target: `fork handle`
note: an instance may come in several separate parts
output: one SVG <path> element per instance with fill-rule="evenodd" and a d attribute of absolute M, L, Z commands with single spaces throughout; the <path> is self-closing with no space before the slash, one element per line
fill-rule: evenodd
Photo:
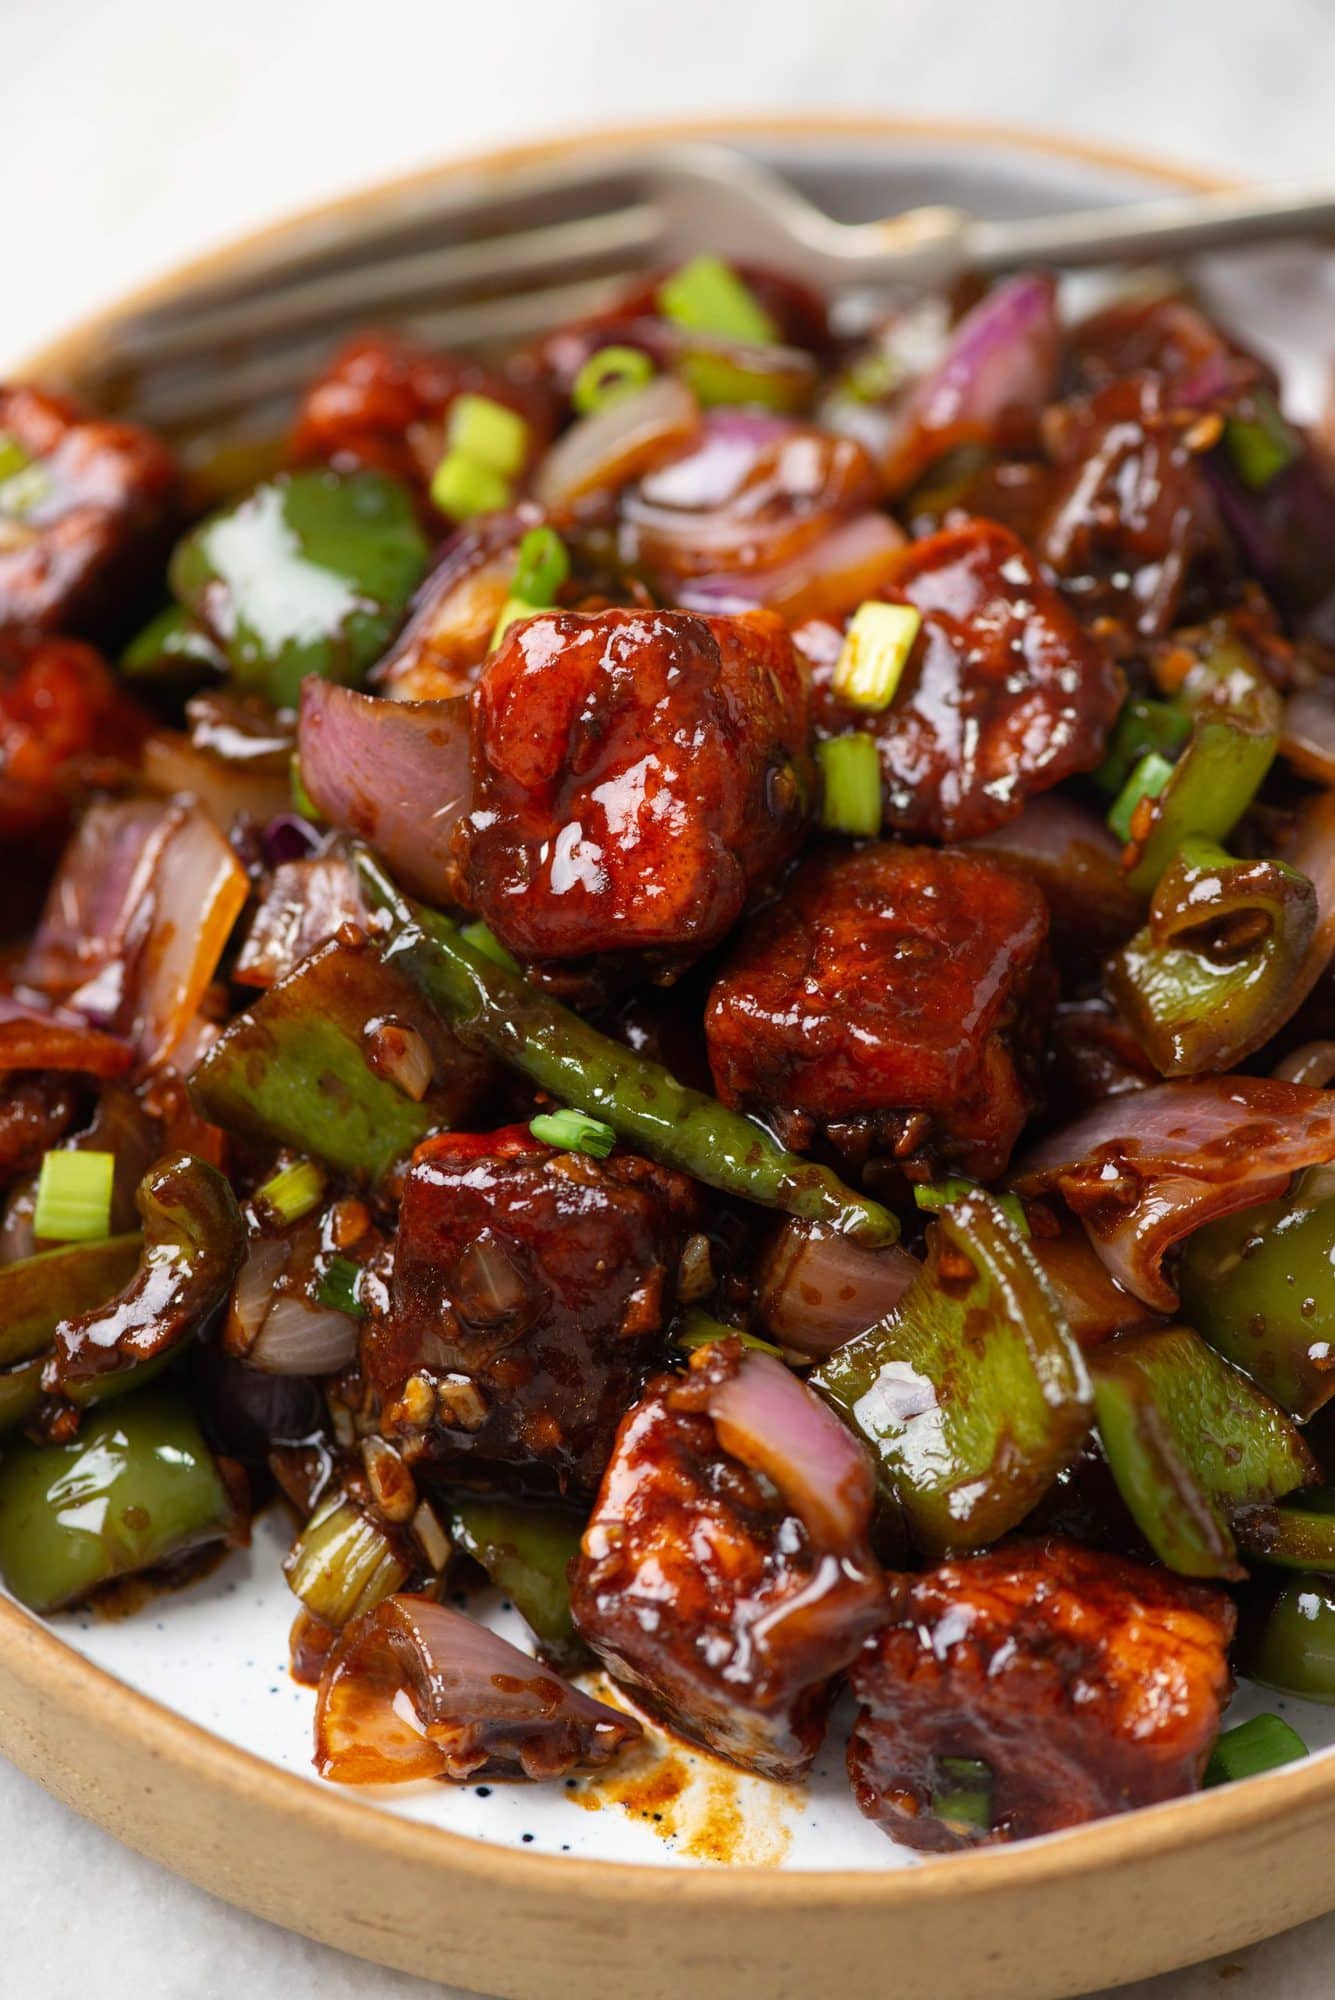
<path fill-rule="evenodd" d="M 1091 266 L 1133 258 L 1292 238 L 1335 230 L 1335 190 L 1228 192 L 1154 199 L 1141 203 L 1002 222 L 971 221 L 965 230 L 965 263 L 984 271 L 1000 271 L 1031 263 L 1052 263 L 1070 267 Z"/>

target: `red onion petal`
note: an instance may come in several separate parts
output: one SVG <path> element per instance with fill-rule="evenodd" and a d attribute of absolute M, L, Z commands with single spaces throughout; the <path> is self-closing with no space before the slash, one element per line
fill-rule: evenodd
<path fill-rule="evenodd" d="M 841 620 L 884 585 L 889 565 L 906 540 L 900 528 L 884 514 L 869 512 L 836 527 L 818 541 L 775 567 L 688 578 L 676 588 L 676 601 L 685 609 L 729 614 L 760 607 L 772 609 L 792 624 L 812 617 Z"/>
<path fill-rule="evenodd" d="M 1288 698 L 1283 713 L 1280 751 L 1303 775 L 1322 785 L 1335 785 L 1335 683 L 1324 680 L 1307 688 L 1299 689 Z"/>
<path fill-rule="evenodd" d="M 840 1232 L 795 1219 L 784 1225 L 764 1258 L 756 1294 L 756 1308 L 763 1327 L 774 1340 L 802 1355 L 823 1356 L 885 1318 L 896 1306 L 922 1268 L 917 1260 L 897 1245 L 871 1251 Z"/>
<path fill-rule="evenodd" d="M 769 1477 L 802 1522 L 818 1551 L 864 1551 L 875 1489 L 870 1459 L 863 1445 L 837 1415 L 791 1371 L 771 1355 L 747 1349 L 733 1375 L 711 1387 L 707 1404 L 722 1448 L 741 1463 Z"/>
<path fill-rule="evenodd" d="M 701 419 L 697 402 L 685 385 L 671 376 L 658 376 L 635 395 L 614 402 L 577 421 L 552 447 L 540 465 L 535 482 L 535 496 L 544 507 L 559 515 L 593 492 L 614 491 L 691 445 L 700 433 Z"/>

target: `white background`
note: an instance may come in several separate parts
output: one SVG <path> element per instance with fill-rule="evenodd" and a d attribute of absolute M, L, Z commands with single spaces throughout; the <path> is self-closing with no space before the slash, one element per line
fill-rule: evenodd
<path fill-rule="evenodd" d="M 1335 0 L 919 0 L 504 0 L 224 0 L 209 9 L 183 0 L 0 0 L 0 185 L 5 189 L 0 281 L 0 366 L 106 298 L 247 226 L 366 180 L 482 144 L 677 113 L 776 108 L 887 110 L 1033 124 L 1260 178 L 1335 178 Z M 354 2000 L 426 1995 L 442 1989 L 375 1970 L 241 1916 L 123 1851 L 0 1763 L 0 1994 L 52 2000 L 76 1986 L 93 2000 Z M 1327 2000 L 1335 1984 L 1335 1918 L 1221 1964 L 1125 1991 L 1144 2000 Z"/>

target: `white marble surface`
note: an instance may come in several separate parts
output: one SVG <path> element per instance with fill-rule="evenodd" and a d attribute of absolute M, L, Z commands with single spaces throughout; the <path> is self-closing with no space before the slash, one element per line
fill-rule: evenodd
<path fill-rule="evenodd" d="M 1335 6 L 1328 0 L 1122 0 L 852 0 L 677 0 L 649 9 L 632 0 L 491 0 L 229 0 L 211 11 L 167 0 L 0 0 L 0 173 L 10 195 L 0 310 L 0 365 L 100 302 L 212 241 L 339 189 L 469 147 L 546 131 L 697 111 L 846 106 L 1034 124 L 1260 177 L 1297 179 L 1335 173 Z M 76 1977 L 93 2000 L 291 2000 L 389 2000 L 443 1989 L 362 1965 L 245 1917 L 127 1853 L 0 1762 L 0 1905 L 5 1921 L 0 1992 L 52 2000 Z M 1122 1991 L 1140 2000 L 1326 2000 L 1335 1984 L 1335 1918 L 1210 1966 Z"/>

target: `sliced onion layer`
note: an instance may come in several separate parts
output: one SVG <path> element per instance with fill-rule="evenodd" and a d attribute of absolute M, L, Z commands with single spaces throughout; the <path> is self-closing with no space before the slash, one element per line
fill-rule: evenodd
<path fill-rule="evenodd" d="M 686 579 L 677 589 L 677 601 L 687 610 L 731 614 L 754 608 L 771 608 L 792 626 L 810 618 L 841 621 L 884 587 L 891 561 L 904 545 L 903 532 L 883 513 L 863 513 L 833 528 L 815 543 L 773 568 L 714 574 Z"/>
<path fill-rule="evenodd" d="M 898 1246 L 872 1251 L 835 1230 L 794 1219 L 783 1226 L 762 1261 L 755 1304 L 761 1324 L 773 1340 L 798 1354 L 820 1358 L 885 1318 L 896 1306 L 921 1269 L 918 1260 Z"/>
<path fill-rule="evenodd" d="M 613 493 L 688 448 L 699 436 L 701 421 L 698 403 L 684 384 L 670 376 L 658 376 L 635 395 L 611 403 L 576 422 L 552 447 L 541 463 L 535 481 L 535 496 L 542 506 L 559 517 L 566 514 L 593 493 Z"/>
<path fill-rule="evenodd" d="M 762 1351 L 744 1350 L 736 1369 L 711 1384 L 707 1406 L 723 1449 L 745 1465 L 768 1476 L 806 1529 L 814 1548 L 823 1553 L 865 1555 L 875 1484 L 868 1452 L 843 1421 L 783 1363 Z"/>
<path fill-rule="evenodd" d="M 404 1783 L 429 1779 L 462 1782 L 481 1774 L 552 1781 L 573 1769 L 604 1767 L 623 1746 L 643 1735 L 635 1719 L 591 1698 L 462 1612 L 424 1599 L 400 1595 L 389 1598 L 348 1626 L 332 1649 L 321 1677 L 316 1710 L 316 1768 L 327 1779 L 348 1784 Z"/>

